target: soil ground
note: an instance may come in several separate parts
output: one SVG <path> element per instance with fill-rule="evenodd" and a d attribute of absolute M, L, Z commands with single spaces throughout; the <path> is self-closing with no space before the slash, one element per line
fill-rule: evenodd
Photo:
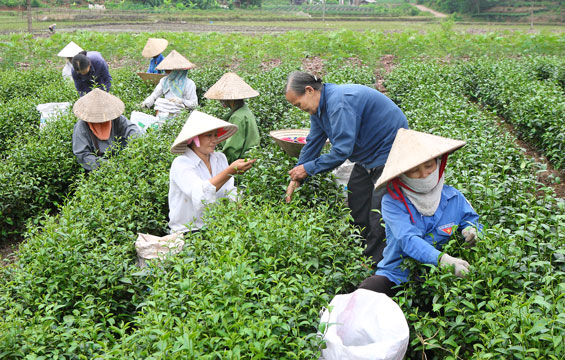
<path fill-rule="evenodd" d="M 411 4 L 416 7 L 421 11 L 425 12 L 429 12 L 435 16 L 436 17 L 440 18 L 444 18 L 448 17 L 448 15 L 443 13 L 438 12 L 427 7 L 423 5 Z"/>

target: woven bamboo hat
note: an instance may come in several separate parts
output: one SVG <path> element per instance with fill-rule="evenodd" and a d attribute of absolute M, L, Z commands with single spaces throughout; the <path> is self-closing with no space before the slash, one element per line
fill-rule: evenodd
<path fill-rule="evenodd" d="M 161 62 L 156 68 L 158 70 L 186 70 L 194 68 L 196 66 L 176 51 L 176 50 L 172 50 Z"/>
<path fill-rule="evenodd" d="M 95 123 L 100 123 L 113 120 L 123 114 L 125 106 L 123 102 L 117 97 L 97 88 L 95 88 L 87 94 L 76 101 L 73 107 L 73 113 L 80 119 L 86 122 Z"/>
<path fill-rule="evenodd" d="M 448 153 L 452 152 L 464 146 L 466 142 L 420 132 L 401 128 L 397 133 L 387 160 L 382 173 L 375 185 L 375 189 L 380 187 L 409 170 L 427 161 Z"/>
<path fill-rule="evenodd" d="M 224 100 L 233 100 L 250 98 L 258 96 L 260 94 L 246 83 L 243 79 L 233 72 L 228 72 L 221 77 L 204 95 L 207 99 Z"/>
<path fill-rule="evenodd" d="M 210 115 L 194 110 L 187 119 L 181 131 L 174 142 L 170 151 L 174 154 L 183 154 L 188 148 L 187 141 L 197 136 L 213 130 L 219 130 L 218 142 L 222 142 L 236 133 L 238 129 L 237 125 L 218 119 Z"/>
<path fill-rule="evenodd" d="M 156 56 L 160 54 L 166 49 L 168 45 L 168 41 L 166 39 L 154 38 L 148 38 L 147 42 L 143 50 L 142 51 L 142 56 L 146 58 L 151 58 Z"/>
<path fill-rule="evenodd" d="M 72 41 L 71 40 L 57 55 L 57 56 L 67 58 L 71 58 L 78 54 L 80 52 L 84 50 L 77 45 L 77 44 Z"/>

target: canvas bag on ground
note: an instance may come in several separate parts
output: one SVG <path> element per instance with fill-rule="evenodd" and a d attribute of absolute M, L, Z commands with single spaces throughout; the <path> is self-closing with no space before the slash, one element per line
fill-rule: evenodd
<path fill-rule="evenodd" d="M 40 122 L 40 128 L 44 127 L 48 121 L 54 120 L 57 116 L 59 114 L 65 111 L 71 104 L 70 102 L 61 102 L 59 103 L 53 103 L 37 104 L 36 109 L 41 113 Z"/>
<path fill-rule="evenodd" d="M 324 309 L 321 319 L 321 323 L 327 323 L 324 338 L 327 347 L 322 350 L 322 359 L 327 360 L 403 360 L 409 341 L 409 329 L 404 314 L 398 305 L 391 299 L 387 295 L 364 289 L 359 289 L 352 293 L 334 296 L 329 306 L 332 310 Z"/>
<path fill-rule="evenodd" d="M 138 126 L 144 134 L 148 128 L 158 129 L 159 124 L 160 120 L 157 116 L 153 116 L 145 113 L 136 111 L 132 111 L 130 118 L 130 121 Z"/>
<path fill-rule="evenodd" d="M 135 245 L 136 250 L 138 257 L 138 263 L 141 268 L 146 267 L 146 260 L 160 258 L 164 258 L 166 255 L 179 253 L 182 249 L 184 245 L 183 237 L 182 233 L 176 233 L 161 237 L 148 234 L 143 234 L 139 233 Z"/>

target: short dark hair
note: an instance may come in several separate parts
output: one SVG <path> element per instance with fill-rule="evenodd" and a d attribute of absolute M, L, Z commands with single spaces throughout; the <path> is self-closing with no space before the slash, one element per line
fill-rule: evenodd
<path fill-rule="evenodd" d="M 285 93 L 291 90 L 299 96 L 305 94 L 306 90 L 305 89 L 306 86 L 310 86 L 316 90 L 322 90 L 323 82 L 321 77 L 304 72 L 300 71 L 294 71 L 288 76 L 285 88 Z"/>
<path fill-rule="evenodd" d="M 90 59 L 86 56 L 87 52 L 86 51 L 82 51 L 73 57 L 71 62 L 73 67 L 76 72 L 80 72 L 85 70 L 87 67 L 91 65 L 91 63 Z"/>

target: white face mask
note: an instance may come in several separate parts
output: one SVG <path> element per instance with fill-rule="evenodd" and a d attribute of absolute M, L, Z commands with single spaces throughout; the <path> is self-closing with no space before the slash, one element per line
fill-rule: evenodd
<path fill-rule="evenodd" d="M 400 175 L 400 181 L 409 187 L 412 191 L 402 188 L 403 192 L 421 214 L 425 216 L 432 216 L 438 208 L 444 183 L 444 176 L 438 179 L 441 160 L 438 158 L 436 170 L 425 178 L 421 178 L 417 179 L 408 177 L 404 174 Z"/>
<path fill-rule="evenodd" d="M 402 173 L 400 176 L 400 180 L 409 187 L 415 192 L 420 193 L 426 193 L 430 191 L 437 185 L 439 178 L 438 179 L 441 161 L 438 158 L 436 169 L 431 174 L 424 178 L 411 178 Z"/>

